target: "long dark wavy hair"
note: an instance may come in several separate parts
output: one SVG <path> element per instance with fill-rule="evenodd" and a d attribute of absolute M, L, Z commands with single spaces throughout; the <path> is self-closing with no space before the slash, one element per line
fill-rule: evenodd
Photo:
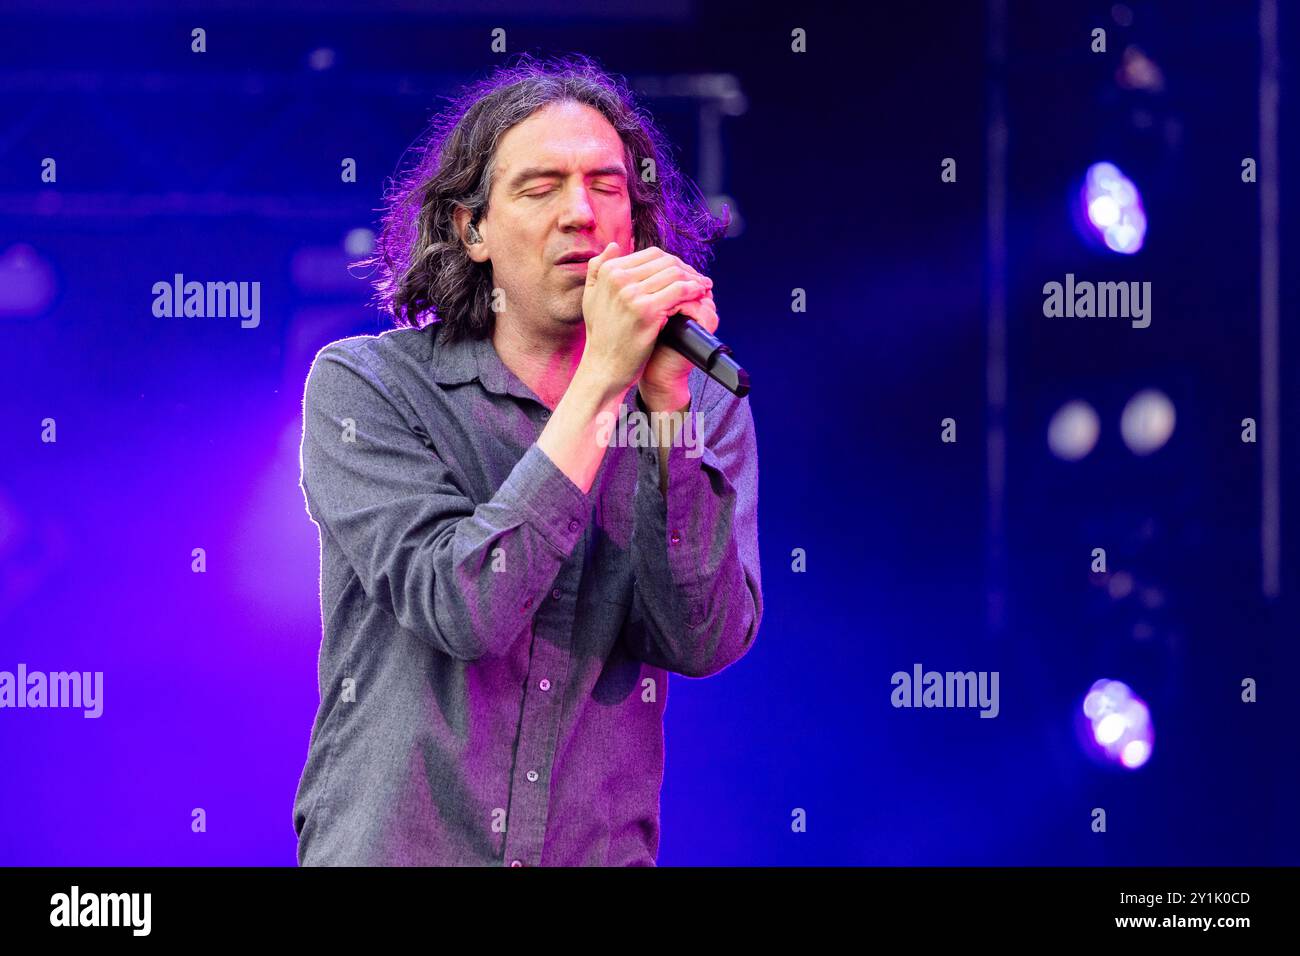
<path fill-rule="evenodd" d="M 446 341 L 487 337 L 493 328 L 491 263 L 476 264 L 468 257 L 452 218 L 458 207 L 469 208 L 473 224 L 487 212 L 496 150 L 502 135 L 539 109 L 553 102 L 573 101 L 596 108 L 610 122 L 624 143 L 634 240 L 638 249 L 656 245 L 701 270 L 730 222 L 725 207 L 721 218 L 712 215 L 695 185 L 680 173 L 665 139 L 648 115 L 637 107 L 626 84 L 603 71 L 588 57 L 576 55 L 541 60 L 526 55 L 467 89 L 430 122 L 427 132 L 412 146 L 416 159 L 391 180 L 385 193 L 382 223 L 373 254 L 355 265 L 372 266 L 375 301 L 401 327 L 420 327 L 436 321 Z M 641 173 L 644 159 L 654 160 L 655 180 L 647 183 Z"/>

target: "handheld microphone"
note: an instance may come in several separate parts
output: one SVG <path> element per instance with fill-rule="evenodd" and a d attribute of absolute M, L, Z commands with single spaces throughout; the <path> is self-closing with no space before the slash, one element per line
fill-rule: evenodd
<path fill-rule="evenodd" d="M 704 372 L 738 397 L 744 397 L 750 390 L 749 375 L 732 357 L 730 348 L 719 340 L 698 323 L 678 312 L 669 318 L 659 334 L 657 341 L 668 346 L 683 355 Z"/>

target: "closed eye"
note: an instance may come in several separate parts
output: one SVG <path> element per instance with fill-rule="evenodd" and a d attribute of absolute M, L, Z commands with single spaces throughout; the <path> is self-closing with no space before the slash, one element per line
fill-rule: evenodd
<path fill-rule="evenodd" d="M 606 195 L 614 196 L 621 195 L 622 190 L 618 187 L 603 184 L 599 184 L 593 187 L 593 191 Z M 547 187 L 542 189 L 521 194 L 528 198 L 540 198 L 549 195 L 555 191 L 553 187 Z"/>

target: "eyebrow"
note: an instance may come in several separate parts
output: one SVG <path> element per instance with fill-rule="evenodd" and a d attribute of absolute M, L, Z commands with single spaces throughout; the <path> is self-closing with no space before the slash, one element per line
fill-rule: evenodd
<path fill-rule="evenodd" d="M 538 178 L 562 178 L 567 174 L 562 170 L 553 168 L 529 167 L 520 171 L 512 177 L 506 185 L 507 191 L 512 191 L 531 179 Z M 627 174 L 622 164 L 599 167 L 586 172 L 585 178 L 605 176 L 617 176 L 626 180 Z"/>

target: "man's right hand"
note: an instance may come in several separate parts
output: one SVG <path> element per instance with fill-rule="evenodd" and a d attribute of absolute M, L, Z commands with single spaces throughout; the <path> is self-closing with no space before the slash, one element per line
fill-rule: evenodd
<path fill-rule="evenodd" d="M 609 243 L 601 253 L 589 261 L 583 300 L 586 340 L 581 364 L 587 372 L 617 391 L 624 391 L 637 380 L 654 349 L 659 332 L 668 319 L 685 303 L 703 298 L 712 287 L 712 281 L 675 256 L 653 246 L 623 257 L 618 243 Z"/>

